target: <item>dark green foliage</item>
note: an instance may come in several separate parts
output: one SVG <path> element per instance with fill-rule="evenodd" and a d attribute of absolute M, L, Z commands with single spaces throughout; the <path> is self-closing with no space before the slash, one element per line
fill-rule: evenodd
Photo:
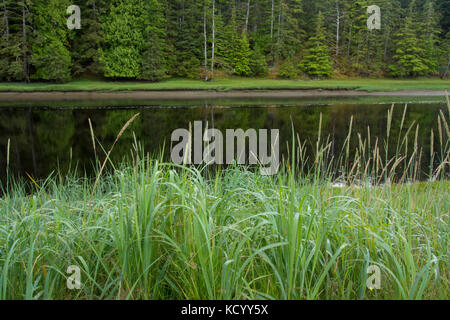
<path fill-rule="evenodd" d="M 61 82 L 70 80 L 71 76 L 70 74 L 71 58 L 68 50 L 61 42 L 55 39 L 45 39 L 39 38 L 36 42 L 33 48 L 33 53 L 31 61 L 36 70 L 32 77 L 34 79 L 38 79 Z"/>
<path fill-rule="evenodd" d="M 23 1 L 19 2 L 10 0 L 1 0 L 0 5 L 0 80 L 13 81 L 17 81 L 28 80 L 29 75 L 28 68 L 28 57 L 30 49 L 30 44 L 27 34 L 30 30 L 29 24 L 30 18 L 28 13 L 29 1 Z"/>
<path fill-rule="evenodd" d="M 203 16 L 203 11 L 195 0 L 166 0 L 166 28 L 167 32 L 166 36 L 167 52 L 167 65 L 169 75 L 176 77 L 193 78 L 199 77 L 199 68 L 201 67 L 202 39 L 203 32 L 202 28 Z"/>
<path fill-rule="evenodd" d="M 26 79 L 26 75 L 24 74 L 23 55 L 20 45 L 14 44 L 10 44 L 7 48 L 3 42 L 0 48 L 0 79 L 8 81 L 21 81 Z"/>
<path fill-rule="evenodd" d="M 294 63 L 291 58 L 288 58 L 287 60 L 282 63 L 279 70 L 278 75 L 281 78 L 288 79 L 292 79 L 298 77 L 299 71 Z"/>
<path fill-rule="evenodd" d="M 308 42 L 308 48 L 306 54 L 299 67 L 302 71 L 310 76 L 317 77 L 327 77 L 333 75 L 332 67 L 332 63 L 330 57 L 329 49 L 325 41 L 324 16 L 319 12 L 316 23 L 316 30 L 315 35 L 310 38 Z"/>
<path fill-rule="evenodd" d="M 68 34 L 66 10 L 69 5 L 69 1 L 65 0 L 33 0 L 32 10 L 34 31 L 33 34 L 34 41 L 32 47 L 31 63 L 35 70 L 32 79 L 39 79 L 51 81 L 68 81 L 71 77 L 71 58 L 70 51 L 68 47 Z"/>
<path fill-rule="evenodd" d="M 394 57 L 395 63 L 391 65 L 392 75 L 395 76 L 416 76 L 426 74 L 429 70 L 429 69 L 424 58 L 424 51 L 418 43 L 416 33 L 412 27 L 412 19 L 408 17 L 402 30 L 402 31 L 397 34 L 398 39 L 396 42 L 396 49 Z"/>
<path fill-rule="evenodd" d="M 436 0 L 436 4 L 439 10 L 437 10 L 441 13 L 441 17 L 440 24 L 444 35 L 450 32 L 450 0 Z"/>
<path fill-rule="evenodd" d="M 73 35 L 72 53 L 73 63 L 73 72 L 74 76 L 82 75 L 86 73 L 91 74 L 102 74 L 102 66 L 99 57 L 99 49 L 103 46 L 104 42 L 101 21 L 102 14 L 104 15 L 107 11 L 107 0 L 87 0 L 87 1 L 80 3 L 80 5 L 82 16 L 82 26 L 81 30 L 70 31 Z"/>
<path fill-rule="evenodd" d="M 285 59 L 289 57 L 293 57 L 299 50 L 301 48 L 305 33 L 301 29 L 299 25 L 303 13 L 302 0 L 280 0 L 279 7 L 279 15 L 278 20 L 279 24 L 277 34 L 277 38 L 275 47 L 277 59 Z"/>
<path fill-rule="evenodd" d="M 145 41 L 141 61 L 139 79 L 154 81 L 162 80 L 166 75 L 166 63 L 164 38 L 166 37 L 166 32 L 164 31 L 165 19 L 162 10 L 161 4 L 156 0 L 150 0 L 144 4 L 145 15 L 143 33 Z"/>
<path fill-rule="evenodd" d="M 234 12 L 230 22 L 224 29 L 223 34 L 219 37 L 217 53 L 217 56 L 222 58 L 225 63 L 230 67 L 234 75 L 247 76 L 251 74 L 250 60 L 251 52 L 247 36 L 244 30 L 240 35 L 237 28 L 236 16 L 235 16 Z"/>
<path fill-rule="evenodd" d="M 439 55 L 438 41 L 440 32 L 439 25 L 439 20 L 437 15 L 435 11 L 435 6 L 433 1 L 428 0 L 424 7 L 424 14 L 423 31 L 421 35 L 421 42 L 422 40 L 425 52 L 425 62 L 429 68 L 429 72 L 432 73 L 436 71 L 438 65 Z"/>
<path fill-rule="evenodd" d="M 443 72 L 446 77 L 450 76 L 450 30 L 442 41 L 442 49 L 443 53 L 441 57 L 439 65 L 441 66 L 442 74 Z"/>
<path fill-rule="evenodd" d="M 398 77 L 414 77 L 428 74 L 434 71 L 436 64 L 433 57 L 434 53 L 434 25 L 432 21 L 428 21 L 425 30 L 421 27 L 425 27 L 423 23 L 418 23 L 414 19 L 418 19 L 415 8 L 415 0 L 410 4 L 408 16 L 405 19 L 404 24 L 396 36 L 396 48 L 394 57 L 394 63 L 390 66 L 392 75 Z"/>
<path fill-rule="evenodd" d="M 144 38 L 142 30 L 143 18 L 141 14 L 143 10 L 142 3 L 137 0 L 112 0 L 109 7 L 109 14 L 104 19 L 102 26 L 102 30 L 104 34 L 105 44 L 104 49 L 100 50 L 100 60 L 103 65 L 105 77 L 116 78 L 137 78 L 140 74 L 141 53 L 144 43 Z"/>
<path fill-rule="evenodd" d="M 256 48 L 257 49 L 253 50 L 251 55 L 250 62 L 251 75 L 254 76 L 263 76 L 267 75 L 268 71 L 268 67 L 265 55 L 264 55 L 260 49 Z"/>
<path fill-rule="evenodd" d="M 372 77 L 394 76 L 401 77 L 412 77 L 424 75 L 443 75 L 448 63 L 448 41 L 450 0 L 249 0 L 234 1 L 228 0 L 87 0 L 74 3 L 68 0 L 0 0 L 0 81 L 66 81 L 74 77 L 99 77 L 156 81 L 169 77 L 193 78 L 214 77 L 214 69 L 223 74 L 246 76 L 266 76 L 270 67 L 280 66 L 280 76 L 289 78 L 296 77 L 300 71 L 312 77 L 330 77 L 335 72 L 340 75 Z M 370 4 L 381 7 L 382 30 L 367 30 L 367 8 Z M 68 30 L 66 9 L 72 3 L 81 7 L 81 30 Z M 292 66 L 293 61 L 301 61 L 300 65 Z"/>

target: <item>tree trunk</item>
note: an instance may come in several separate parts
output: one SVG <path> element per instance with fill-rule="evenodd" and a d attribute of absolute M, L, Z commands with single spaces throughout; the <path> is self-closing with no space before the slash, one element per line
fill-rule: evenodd
<path fill-rule="evenodd" d="M 280 4 L 278 18 L 278 23 L 277 38 L 277 42 L 281 41 L 280 40 L 281 34 L 281 27 L 282 11 L 282 1 L 280 1 Z"/>
<path fill-rule="evenodd" d="M 5 29 L 6 37 L 6 47 L 9 47 L 9 27 L 8 14 L 6 4 L 6 0 L 3 0 L 4 14 L 5 25 L 6 31 Z"/>
<path fill-rule="evenodd" d="M 274 22 L 274 7 L 275 5 L 274 0 L 272 0 L 271 17 L 271 29 L 270 33 L 271 45 L 271 55 L 272 59 L 271 64 L 273 67 L 274 63 L 274 49 L 273 40 Z"/>
<path fill-rule="evenodd" d="M 271 40 L 273 40 L 273 36 L 274 22 L 274 0 L 272 0 L 271 18 L 271 27 L 270 36 Z"/>
<path fill-rule="evenodd" d="M 214 79 L 214 71 L 215 53 L 215 0 L 213 0 L 212 3 L 212 50 L 211 69 L 211 80 Z"/>
<path fill-rule="evenodd" d="M 23 65 L 25 80 L 28 84 L 29 80 L 28 71 L 27 52 L 27 42 L 26 23 L 26 12 L 25 3 L 23 3 L 22 6 L 22 23 L 23 41 L 23 45 L 22 43 L 23 51 Z"/>
<path fill-rule="evenodd" d="M 248 0 L 247 7 L 246 17 L 245 22 L 245 29 L 246 33 L 248 32 L 248 28 L 249 20 L 250 10 L 251 0 Z"/>
<path fill-rule="evenodd" d="M 204 11 L 203 23 L 204 35 L 204 67 L 205 77 L 205 81 L 208 81 L 208 70 L 207 45 L 207 35 L 206 16 L 206 6 L 205 4 Z"/>
<path fill-rule="evenodd" d="M 336 30 L 336 59 L 338 58 L 339 54 L 339 50 L 340 32 L 340 21 L 341 17 L 340 16 L 340 11 L 339 2 L 340 1 L 336 0 L 336 10 L 337 16 L 336 21 L 337 25 Z"/>

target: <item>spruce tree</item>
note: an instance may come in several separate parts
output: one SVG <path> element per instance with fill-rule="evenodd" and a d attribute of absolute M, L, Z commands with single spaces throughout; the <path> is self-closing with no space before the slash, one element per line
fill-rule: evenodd
<path fill-rule="evenodd" d="M 163 14 L 163 9 L 158 0 L 150 0 L 144 4 L 144 21 L 143 30 L 145 42 L 142 55 L 139 79 L 145 80 L 156 81 L 162 80 L 166 75 L 166 57 L 167 49 L 164 40 L 166 36 L 166 33 L 164 29 L 165 23 L 165 18 Z"/>
<path fill-rule="evenodd" d="M 203 43 L 203 11 L 200 4 L 193 0 L 169 0 L 166 5 L 166 29 L 167 39 L 166 43 L 167 47 L 167 67 L 171 76 L 187 78 L 198 78 L 201 62 Z"/>
<path fill-rule="evenodd" d="M 332 64 L 329 49 L 326 43 L 326 40 L 324 24 L 324 16 L 320 11 L 317 17 L 316 22 L 315 34 L 308 40 L 306 53 L 304 58 L 299 66 L 302 71 L 310 76 L 317 77 L 327 77 L 333 75 Z"/>
<path fill-rule="evenodd" d="M 263 76 L 267 75 L 268 71 L 268 67 L 266 58 L 262 50 L 258 47 L 256 47 L 252 52 L 250 59 L 250 62 L 251 76 Z"/>
<path fill-rule="evenodd" d="M 32 79 L 55 81 L 61 82 L 70 80 L 71 76 L 71 64 L 72 64 L 70 52 L 68 47 L 68 34 L 66 10 L 70 4 L 68 0 L 34 0 L 31 8 L 33 27 L 34 27 L 31 63 L 35 70 Z"/>
<path fill-rule="evenodd" d="M 443 74 L 442 78 L 444 79 L 448 76 L 450 75 L 450 31 L 446 33 L 446 37 L 442 40 L 441 47 L 441 52 L 444 52 L 441 56 L 441 64 L 443 68 Z"/>
<path fill-rule="evenodd" d="M 103 36 L 101 22 L 102 14 L 104 15 L 108 7 L 108 0 L 87 0 L 80 3 L 81 13 L 81 29 L 70 31 L 76 35 L 74 35 L 72 45 L 73 71 L 73 76 L 78 76 L 86 73 L 100 75 L 102 72 L 101 64 L 99 60 L 99 51 L 103 44 Z"/>
<path fill-rule="evenodd" d="M 280 0 L 279 9 L 279 23 L 275 48 L 277 59 L 282 60 L 282 59 L 291 58 L 298 52 L 302 45 L 302 41 L 304 40 L 304 33 L 299 24 L 299 19 L 303 16 L 302 0 Z"/>
<path fill-rule="evenodd" d="M 297 77 L 299 73 L 298 69 L 293 61 L 293 59 L 289 57 L 280 65 L 280 68 L 278 73 L 278 77 L 286 79 L 293 79 Z"/>
<path fill-rule="evenodd" d="M 244 29 L 240 35 L 237 29 L 236 14 L 234 10 L 230 21 L 219 38 L 218 45 L 217 56 L 221 58 L 231 69 L 234 75 L 247 76 L 251 74 L 250 62 L 251 52 L 246 32 Z"/>
<path fill-rule="evenodd" d="M 423 13 L 424 17 L 423 19 L 422 38 L 424 49 L 424 60 L 428 67 L 430 72 L 434 72 L 437 70 L 439 55 L 438 41 L 440 32 L 439 20 L 437 15 L 435 11 L 435 5 L 433 1 L 429 0 L 425 3 Z"/>
<path fill-rule="evenodd" d="M 351 2 L 349 9 L 350 27 L 348 35 L 348 57 L 350 62 L 350 66 L 357 74 L 363 73 L 367 70 L 369 50 L 369 40 L 370 32 L 367 27 L 367 18 L 368 20 L 367 9 L 369 5 L 368 0 L 357 0 Z"/>
<path fill-rule="evenodd" d="M 423 38 L 419 36 L 419 29 L 420 25 L 418 21 L 412 19 L 417 18 L 418 13 L 415 9 L 415 1 L 413 0 L 410 6 L 408 15 L 405 19 L 404 24 L 396 36 L 395 47 L 396 47 L 394 57 L 393 55 L 394 62 L 390 67 L 392 76 L 401 77 L 414 77 L 428 74 L 431 70 L 429 61 L 426 56 L 426 51 L 422 40 Z"/>
<path fill-rule="evenodd" d="M 141 52 L 144 47 L 145 41 L 142 30 L 142 26 L 144 23 L 144 17 L 142 14 L 144 10 L 142 1 L 137 0 L 111 0 L 109 8 L 109 12 L 104 18 L 102 25 L 102 29 L 105 43 L 104 49 L 100 50 L 100 60 L 103 64 L 104 76 L 111 78 L 135 78 L 139 77 L 141 70 Z"/>
<path fill-rule="evenodd" d="M 0 80 L 13 81 L 19 81 L 28 80 L 29 76 L 29 60 L 31 37 L 29 37 L 31 30 L 31 26 L 29 10 L 30 2 L 29 0 L 18 2 L 10 0 L 3 0 L 0 3 L 0 65 Z"/>

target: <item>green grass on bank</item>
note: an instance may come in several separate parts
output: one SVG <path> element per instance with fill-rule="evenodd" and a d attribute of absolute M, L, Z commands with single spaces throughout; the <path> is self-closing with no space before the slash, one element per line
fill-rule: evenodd
<path fill-rule="evenodd" d="M 285 80 L 241 78 L 231 78 L 229 79 L 220 79 L 210 82 L 206 82 L 199 80 L 175 79 L 168 80 L 156 83 L 134 82 L 114 82 L 86 80 L 76 80 L 63 84 L 37 83 L 23 84 L 25 83 L 0 83 L 0 91 L 25 92 L 42 91 L 46 92 L 57 91 L 136 91 L 140 90 L 144 91 L 149 90 L 218 90 L 222 91 L 235 90 L 264 90 L 287 89 L 337 89 L 371 91 L 425 90 L 450 90 L 450 80 L 430 79 L 402 80 L 382 79 L 371 79 L 313 80 L 309 81 L 305 80 Z"/>
<path fill-rule="evenodd" d="M 124 167 L 102 177 L 92 198 L 93 182 L 71 174 L 61 179 L 56 176 L 49 179 L 30 195 L 25 192 L 23 183 L 14 185 L 9 193 L 0 199 L 0 299 L 283 299 L 449 299 L 449 279 L 448 258 L 450 200 L 448 192 L 450 185 L 448 181 L 399 186 L 334 188 L 330 185 L 293 178 L 292 172 L 271 178 L 237 168 L 228 170 L 214 177 L 186 168 L 182 169 L 143 160 L 138 166 Z M 81 290 L 67 290 L 67 268 L 73 265 L 81 268 Z M 366 288 L 367 268 L 374 265 L 381 269 L 381 290 Z"/>

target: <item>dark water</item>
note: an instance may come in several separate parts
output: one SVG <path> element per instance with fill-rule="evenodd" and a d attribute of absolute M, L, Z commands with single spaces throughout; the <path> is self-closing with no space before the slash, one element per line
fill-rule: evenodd
<path fill-rule="evenodd" d="M 308 146 L 312 149 L 318 136 L 320 113 L 323 117 L 323 137 L 329 136 L 336 150 L 340 150 L 348 133 L 350 118 L 354 115 L 352 142 L 353 150 L 358 143 L 357 133 L 361 133 L 363 138 L 367 138 L 367 127 L 370 126 L 372 145 L 377 137 L 381 141 L 386 138 L 387 112 L 392 103 L 351 103 L 337 100 L 333 103 L 314 103 L 308 104 L 273 102 L 268 105 L 251 105 L 250 101 L 242 105 L 227 106 L 220 103 L 200 103 L 186 107 L 157 106 L 135 107 L 129 105 L 125 107 L 77 107 L 77 103 L 72 103 L 72 107 L 34 107 L 30 105 L 0 107 L 0 179 L 4 180 L 6 176 L 7 152 L 8 139 L 10 139 L 9 168 L 11 174 L 24 177 L 27 172 L 36 179 L 44 178 L 57 169 L 64 171 L 77 165 L 80 171 L 92 172 L 95 157 L 88 120 L 91 119 L 95 136 L 105 149 L 109 150 L 121 128 L 136 112 L 141 114 L 120 139 L 111 156 L 116 164 L 125 158 L 129 158 L 134 140 L 133 132 L 146 151 L 152 153 L 160 151 L 163 144 L 169 149 L 171 134 L 177 128 L 189 128 L 189 122 L 201 120 L 207 122 L 223 132 L 227 129 L 280 129 L 280 146 L 282 154 L 286 155 L 286 142 L 291 141 L 292 133 L 291 120 L 301 140 L 308 142 Z M 432 128 L 437 133 L 437 120 L 440 109 L 448 115 L 447 106 L 442 102 L 423 103 L 415 102 L 409 105 L 404 127 L 407 128 L 414 121 L 420 124 L 419 145 L 426 156 L 430 151 L 430 132 Z M 391 141 L 396 141 L 399 134 L 405 135 L 406 129 L 399 131 L 404 105 L 399 103 L 395 107 L 393 118 Z M 97 151 L 100 159 L 104 160 L 104 155 L 97 144 Z M 423 167 L 428 168 L 428 157 L 424 156 Z M 414 139 L 414 131 L 410 139 Z"/>

